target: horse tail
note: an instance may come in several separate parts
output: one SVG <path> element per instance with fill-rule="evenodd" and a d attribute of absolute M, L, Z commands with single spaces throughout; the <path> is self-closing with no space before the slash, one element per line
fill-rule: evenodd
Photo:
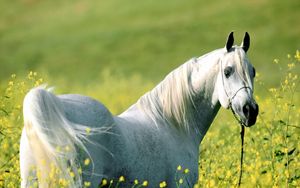
<path fill-rule="evenodd" d="M 71 122 L 67 119 L 63 109 L 63 105 L 59 98 L 44 87 L 33 88 L 25 97 L 23 106 L 24 122 L 24 126 L 31 149 L 36 162 L 36 171 L 39 187 L 55 187 L 62 184 L 65 187 L 82 187 L 82 180 L 80 164 L 77 159 L 76 150 L 81 149 L 89 155 L 87 149 L 84 145 L 83 141 L 88 141 L 88 136 L 91 130 L 91 129 L 83 125 L 79 125 Z"/>

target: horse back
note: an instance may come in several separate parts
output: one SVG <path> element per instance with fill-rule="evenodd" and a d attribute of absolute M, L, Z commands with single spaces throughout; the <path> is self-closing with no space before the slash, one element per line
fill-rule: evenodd
<path fill-rule="evenodd" d="M 113 123 L 113 117 L 111 113 L 103 104 L 96 100 L 92 98 L 86 96 L 75 94 L 68 94 L 64 95 L 60 95 L 58 96 L 61 101 L 63 104 L 64 111 L 66 116 L 68 120 L 74 123 L 83 125 L 91 127 L 101 127 L 105 126 L 110 127 Z"/>

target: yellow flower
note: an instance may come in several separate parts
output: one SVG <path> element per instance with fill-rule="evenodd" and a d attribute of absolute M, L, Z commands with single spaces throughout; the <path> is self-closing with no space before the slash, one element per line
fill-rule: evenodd
<path fill-rule="evenodd" d="M 108 184 L 108 181 L 106 179 L 102 179 L 101 186 L 104 186 Z"/>
<path fill-rule="evenodd" d="M 167 183 L 164 181 L 160 183 L 159 186 L 161 188 L 163 188 L 167 186 Z"/>
<path fill-rule="evenodd" d="M 179 180 L 179 184 L 183 184 L 183 179 L 181 177 Z"/>
<path fill-rule="evenodd" d="M 31 70 L 28 75 L 28 78 L 31 79 L 32 79 L 33 73 Z"/>
<path fill-rule="evenodd" d="M 124 182 L 125 180 L 124 176 L 120 176 L 119 181 L 120 182 Z"/>
<path fill-rule="evenodd" d="M 177 172 L 178 171 L 182 170 L 182 168 L 180 164 L 177 168 Z"/>
<path fill-rule="evenodd" d="M 288 66 L 288 68 L 293 69 L 291 68 L 295 67 L 295 64 L 293 63 L 289 63 Z"/>
<path fill-rule="evenodd" d="M 68 183 L 65 179 L 61 178 L 59 180 L 59 185 L 63 187 L 65 187 L 69 184 Z"/>
<path fill-rule="evenodd" d="M 8 149 L 9 146 L 8 143 L 3 143 L 2 147 L 3 151 Z"/>
<path fill-rule="evenodd" d="M 295 59 L 299 61 L 300 61 L 300 51 L 298 50 L 297 50 L 295 55 Z"/>
<path fill-rule="evenodd" d="M 209 187 L 214 187 L 215 185 L 215 181 L 213 180 L 209 180 Z"/>
<path fill-rule="evenodd" d="M 184 170 L 185 175 L 186 174 L 189 173 L 189 169 L 188 168 Z"/>
<path fill-rule="evenodd" d="M 289 83 L 287 79 L 283 82 L 287 85 L 289 84 L 287 83 Z"/>
<path fill-rule="evenodd" d="M 142 186 L 147 187 L 148 185 L 148 181 L 144 181 L 142 184 Z"/>
<path fill-rule="evenodd" d="M 84 184 L 85 187 L 90 187 L 91 186 L 91 182 L 89 182 L 85 181 Z"/>
<path fill-rule="evenodd" d="M 90 159 L 88 157 L 86 160 L 85 158 L 84 165 L 86 166 L 90 164 Z"/>
<path fill-rule="evenodd" d="M 137 179 L 134 180 L 134 185 L 137 185 L 139 183 Z"/>
<path fill-rule="evenodd" d="M 73 179 L 75 176 L 74 172 L 70 172 L 70 175 Z"/>
<path fill-rule="evenodd" d="M 8 85 L 11 86 L 15 85 L 14 84 L 14 82 L 13 81 L 9 81 Z"/>

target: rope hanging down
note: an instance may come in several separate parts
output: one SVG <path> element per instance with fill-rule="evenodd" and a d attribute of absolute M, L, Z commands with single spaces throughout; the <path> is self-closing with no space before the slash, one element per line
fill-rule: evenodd
<path fill-rule="evenodd" d="M 245 128 L 242 124 L 241 126 L 241 130 L 240 134 L 241 138 L 241 148 L 240 163 L 240 172 L 238 184 L 238 187 L 240 187 L 242 178 L 243 168 L 243 164 L 244 148 L 244 140 Z"/>
<path fill-rule="evenodd" d="M 241 136 L 241 146 L 240 163 L 240 171 L 239 176 L 238 187 L 240 187 L 242 179 L 243 170 L 243 166 L 244 150 L 244 140 L 245 130 L 245 126 L 243 122 L 238 118 L 236 114 L 233 110 L 231 104 L 231 102 L 229 106 L 235 118 L 239 123 L 241 127 L 240 138 Z"/>
<path fill-rule="evenodd" d="M 241 127 L 240 138 L 241 136 L 241 146 L 240 163 L 240 171 L 239 176 L 238 187 L 240 187 L 242 179 L 243 170 L 243 166 L 244 150 L 244 140 L 245 130 L 245 126 L 243 122 L 238 118 L 236 114 L 233 110 L 230 102 L 230 108 L 235 118 L 239 123 Z"/>

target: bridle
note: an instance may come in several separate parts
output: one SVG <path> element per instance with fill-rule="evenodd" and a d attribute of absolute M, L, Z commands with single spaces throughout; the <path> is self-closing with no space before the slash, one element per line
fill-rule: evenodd
<path fill-rule="evenodd" d="M 253 94 L 253 92 L 252 88 L 248 86 L 244 86 L 240 88 L 236 91 L 232 97 L 231 98 L 225 88 L 224 75 L 223 65 L 223 61 L 221 59 L 221 69 L 220 67 L 222 78 L 222 82 L 224 90 L 225 93 L 229 101 L 229 107 L 236 120 L 237 120 L 241 127 L 241 133 L 240 131 L 241 141 L 241 147 L 240 164 L 240 172 L 239 176 L 238 187 L 240 187 L 242 178 L 243 170 L 243 165 L 244 147 L 244 142 L 245 126 L 246 126 L 244 122 L 238 116 L 233 109 L 232 104 L 233 99 L 235 98 L 238 93 L 239 92 L 244 89 L 249 89 Z"/>
<path fill-rule="evenodd" d="M 228 93 L 225 88 L 224 74 L 223 73 L 224 71 L 223 66 L 223 62 L 221 59 L 221 68 L 222 82 L 224 90 L 225 93 L 228 99 L 229 103 L 229 107 L 235 118 L 237 120 L 241 126 L 245 126 L 245 124 L 238 116 L 233 109 L 232 104 L 233 99 L 234 99 L 239 92 L 244 89 L 249 89 L 253 94 L 253 92 L 252 88 L 248 86 L 244 86 L 240 88 L 230 97 Z"/>

